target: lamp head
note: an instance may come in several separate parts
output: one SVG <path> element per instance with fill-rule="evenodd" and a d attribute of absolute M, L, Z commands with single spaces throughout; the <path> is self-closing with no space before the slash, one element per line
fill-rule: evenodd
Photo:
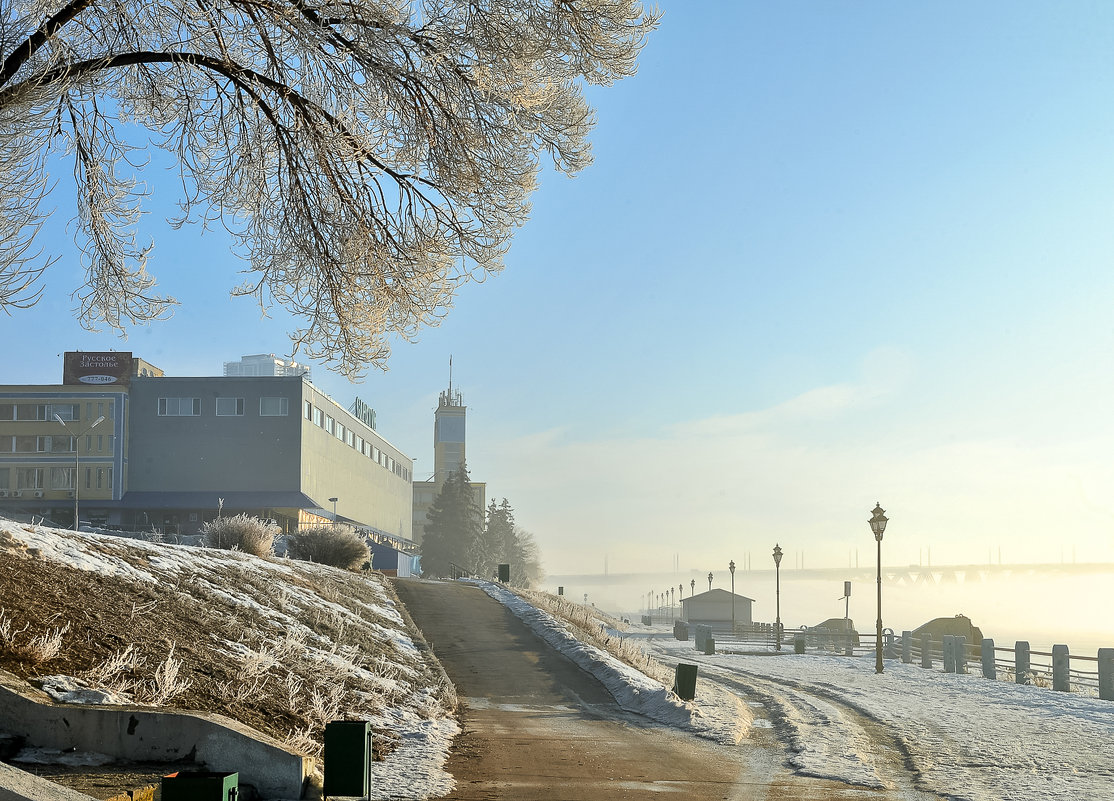
<path fill-rule="evenodd" d="M 872 511 L 872 518 L 868 521 L 874 534 L 876 541 L 881 542 L 883 538 L 883 534 L 889 519 L 885 515 L 885 511 L 880 505 L 880 503 L 876 503 L 876 507 Z"/>
<path fill-rule="evenodd" d="M 779 566 L 783 556 L 783 552 L 779 544 L 775 544 L 773 551 L 773 558 L 775 562 L 775 566 Z"/>
<path fill-rule="evenodd" d="M 735 571 L 735 564 L 733 560 L 731 560 L 729 564 L 729 570 L 732 575 Z"/>

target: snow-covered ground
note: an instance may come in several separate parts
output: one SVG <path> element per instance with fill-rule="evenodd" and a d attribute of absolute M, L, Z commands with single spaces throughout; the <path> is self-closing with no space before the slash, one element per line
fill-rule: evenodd
<path fill-rule="evenodd" d="M 622 707 L 662 723 L 723 742 L 742 742 L 756 727 L 769 726 L 787 746 L 791 766 L 799 772 L 872 787 L 893 785 L 895 744 L 906 783 L 943 797 L 972 801 L 1065 801 L 1114 799 L 1114 702 L 985 679 L 976 674 L 958 675 L 887 661 L 885 674 L 875 675 L 873 659 L 815 655 L 704 655 L 660 629 L 642 631 L 648 649 L 667 665 L 682 661 L 700 666 L 696 701 L 683 703 L 660 684 L 574 636 L 566 625 L 499 586 L 477 581 L 554 647 L 605 683 Z M 136 582 L 165 583 L 188 573 L 233 603 L 254 603 L 241 594 L 228 594 L 220 574 L 231 564 L 278 584 L 293 571 L 328 570 L 302 563 L 262 560 L 240 554 L 59 531 L 0 520 L 0 556 L 54 559 L 81 569 Z M 377 724 L 396 733 L 397 749 L 374 767 L 377 792 L 388 798 L 423 799 L 446 793 L 453 781 L 443 769 L 458 724 L 450 718 L 430 714 L 432 688 L 410 685 L 401 705 L 379 710 Z M 390 598 L 384 593 L 355 616 L 350 608 L 331 610 L 356 624 L 374 622 L 402 665 L 414 665 L 418 652 Z M 301 625 L 283 609 L 270 606 L 256 610 L 276 634 Z M 293 585 L 283 596 L 283 607 L 328 606 L 329 600 Z M 329 650 L 309 639 L 306 656 L 324 660 Z M 357 675 L 352 678 L 381 684 L 385 677 Z"/>
<path fill-rule="evenodd" d="M 1114 798 L 1114 702 L 983 678 L 976 673 L 957 675 L 887 660 L 884 674 L 877 676 L 873 658 L 816 655 L 720 654 L 707 656 L 665 631 L 645 632 L 647 647 L 666 665 L 682 661 L 700 666 L 696 701 L 686 704 L 610 656 L 575 639 L 565 625 L 497 586 L 483 585 L 489 594 L 500 600 L 557 649 L 602 679 L 623 706 L 667 725 L 682 727 L 723 742 L 745 737 L 752 726 L 771 726 L 788 747 L 790 764 L 800 773 L 870 787 L 894 786 L 892 750 L 896 747 L 905 780 L 921 790 L 959 801 L 1098 801 Z"/>

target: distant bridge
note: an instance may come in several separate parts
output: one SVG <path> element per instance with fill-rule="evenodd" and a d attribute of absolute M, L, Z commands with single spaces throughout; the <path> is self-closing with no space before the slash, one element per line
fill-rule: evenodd
<path fill-rule="evenodd" d="M 950 583 L 982 582 L 992 578 L 1040 576 L 1114 574 L 1114 563 L 983 564 L 929 566 L 925 565 L 882 566 L 883 582 L 910 585 L 936 585 Z M 675 582 L 687 584 L 695 578 L 698 588 L 707 582 L 707 573 L 699 571 L 663 572 L 649 573 L 612 573 L 548 575 L 545 584 L 577 587 L 588 586 L 625 585 L 648 586 Z M 877 567 L 870 566 L 806 569 L 784 569 L 780 570 L 782 581 L 817 580 L 872 582 L 877 578 Z M 737 581 L 745 581 L 749 576 L 773 579 L 775 570 L 739 570 L 735 571 Z M 729 573 L 724 569 L 715 572 L 714 584 L 719 587 L 726 587 Z"/>

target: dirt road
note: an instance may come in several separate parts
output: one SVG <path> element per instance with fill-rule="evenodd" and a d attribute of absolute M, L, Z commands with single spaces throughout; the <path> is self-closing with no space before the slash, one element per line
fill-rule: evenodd
<path fill-rule="evenodd" d="M 457 789 L 445 798 L 472 801 L 483 799 L 584 801 L 603 799 L 661 799 L 664 794 L 686 799 L 744 799 L 758 801 L 889 798 L 889 794 L 794 776 L 784 768 L 784 754 L 772 736 L 761 734 L 737 746 L 717 745 L 623 712 L 599 682 L 545 644 L 503 606 L 472 585 L 399 579 L 394 587 L 458 689 L 466 707 L 462 716 L 463 734 L 457 739 L 447 769 L 457 779 Z"/>

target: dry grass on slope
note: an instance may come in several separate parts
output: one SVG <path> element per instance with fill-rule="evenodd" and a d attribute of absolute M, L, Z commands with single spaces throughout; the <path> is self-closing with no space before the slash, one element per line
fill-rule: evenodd
<path fill-rule="evenodd" d="M 324 722 L 339 717 L 370 719 L 378 735 L 374 741 L 381 756 L 409 720 L 440 716 L 453 701 L 439 673 L 413 644 L 392 589 L 377 574 L 363 575 L 291 560 L 257 558 L 234 552 L 158 544 L 45 529 L 0 520 L 0 668 L 32 682 L 49 675 L 73 676 L 141 703 L 215 712 L 237 719 L 308 754 L 319 754 Z"/>

